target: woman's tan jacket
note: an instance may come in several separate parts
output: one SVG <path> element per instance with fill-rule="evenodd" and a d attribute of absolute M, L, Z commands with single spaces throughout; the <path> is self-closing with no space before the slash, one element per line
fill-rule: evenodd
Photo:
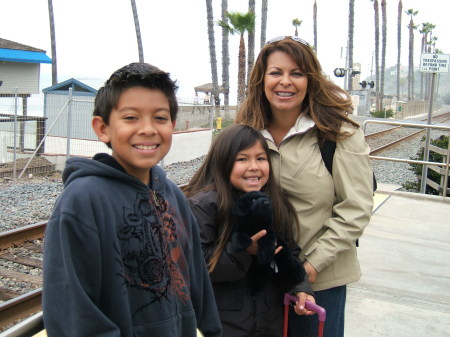
<path fill-rule="evenodd" d="M 282 188 L 297 211 L 300 224 L 300 246 L 302 250 L 301 259 L 309 261 L 318 272 L 317 281 L 312 284 L 314 292 L 347 284 L 359 280 L 361 276 L 361 271 L 357 256 L 356 240 L 361 236 L 370 219 L 373 205 L 373 183 L 372 168 L 369 158 L 369 147 L 366 143 L 362 131 L 349 125 L 343 126 L 342 131 L 351 132 L 351 136 L 337 142 L 336 150 L 333 161 L 333 175 L 329 173 L 323 162 L 319 147 L 314 123 L 308 117 L 299 117 L 296 124 L 277 148 L 268 132 L 264 130 L 271 152 L 271 158 L 274 174 Z"/>

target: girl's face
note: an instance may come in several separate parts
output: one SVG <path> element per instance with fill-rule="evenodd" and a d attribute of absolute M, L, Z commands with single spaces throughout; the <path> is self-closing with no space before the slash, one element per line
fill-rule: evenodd
<path fill-rule="evenodd" d="M 256 191 L 260 191 L 263 186 L 267 183 L 269 176 L 269 170 L 270 172 L 268 157 L 263 147 L 258 140 L 255 144 L 250 147 L 239 152 L 236 157 L 230 176 L 231 185 L 238 190 L 245 192 Z"/>
<path fill-rule="evenodd" d="M 275 51 L 269 55 L 267 62 L 267 67 L 264 78 L 264 92 L 270 104 L 273 114 L 291 114 L 298 115 L 307 92 L 308 78 L 299 68 L 295 61 L 286 53 L 281 51 Z"/>

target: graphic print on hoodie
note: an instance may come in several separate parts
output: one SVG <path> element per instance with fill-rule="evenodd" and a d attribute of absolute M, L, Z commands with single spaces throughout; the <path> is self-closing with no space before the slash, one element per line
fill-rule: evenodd
<path fill-rule="evenodd" d="M 175 296 L 184 303 L 190 300 L 188 285 L 181 269 L 188 270 L 185 261 L 180 259 L 182 249 L 178 240 L 173 216 L 168 212 L 169 206 L 165 200 L 155 191 L 150 191 L 150 197 L 138 192 L 134 205 L 134 209 L 123 207 L 123 225 L 118 229 L 117 233 L 120 243 L 121 254 L 123 258 L 124 280 L 127 286 L 150 292 L 152 300 L 134 313 L 134 314 L 155 302 Z"/>

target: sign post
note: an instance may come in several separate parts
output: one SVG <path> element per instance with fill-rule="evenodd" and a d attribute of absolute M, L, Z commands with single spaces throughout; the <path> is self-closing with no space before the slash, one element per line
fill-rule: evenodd
<path fill-rule="evenodd" d="M 437 73 L 443 73 L 449 71 L 450 59 L 450 54 L 421 54 L 421 59 L 420 72 L 428 73 L 432 73 L 432 79 L 430 93 L 429 109 L 428 114 L 427 124 L 430 126 L 433 109 L 434 93 L 435 79 Z M 429 161 L 430 132 L 430 128 L 427 128 L 426 133 L 426 139 L 424 151 L 424 161 Z M 428 166 L 424 163 L 422 172 L 421 187 L 420 193 L 426 193 L 426 185 Z"/>

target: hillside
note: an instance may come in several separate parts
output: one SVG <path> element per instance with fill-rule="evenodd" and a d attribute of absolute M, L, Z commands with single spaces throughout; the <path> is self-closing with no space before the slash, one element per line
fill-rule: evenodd
<path fill-rule="evenodd" d="M 437 99 L 439 99 L 450 93 L 450 73 L 439 73 L 436 79 L 435 88 L 435 95 Z M 396 68 L 395 66 L 387 69 L 385 72 L 384 95 L 389 95 L 396 96 L 396 87 L 397 83 Z M 421 99 L 421 75 L 424 75 L 424 83 L 426 83 L 426 78 L 428 74 L 429 81 L 431 81 L 431 74 L 420 73 L 417 69 L 414 74 L 415 83 L 414 88 L 415 95 L 416 99 Z M 408 88 L 406 77 L 407 77 L 407 73 L 402 71 L 401 74 L 401 84 L 400 90 L 401 100 L 406 100 Z M 363 80 L 369 81 L 374 80 L 374 78 L 367 78 Z M 428 98 L 428 94 L 425 94 L 425 88 L 424 90 L 424 96 Z"/>

